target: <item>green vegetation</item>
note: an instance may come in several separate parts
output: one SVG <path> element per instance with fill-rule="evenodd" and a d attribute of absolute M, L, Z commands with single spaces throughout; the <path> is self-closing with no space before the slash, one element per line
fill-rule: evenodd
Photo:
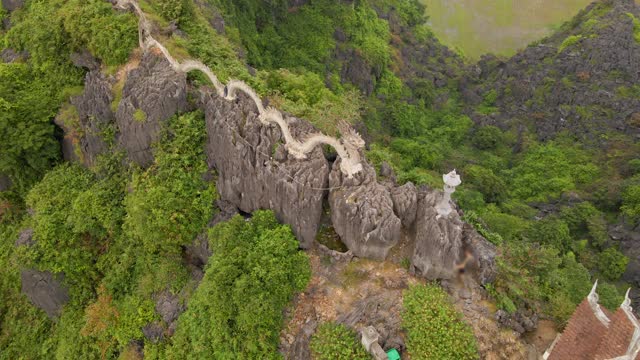
<path fill-rule="evenodd" d="M 638 19 L 631 13 L 627 13 L 627 16 L 632 20 L 634 28 L 634 38 L 636 41 L 636 42 L 640 43 L 640 19 Z"/>
<path fill-rule="evenodd" d="M 136 18 L 129 12 L 112 11 L 110 3 L 99 0 L 33 0 L 11 15 L 12 28 L 3 33 L 1 47 L 29 52 L 28 58 L 0 66 L 0 173 L 9 177 L 14 187 L 0 194 L 0 358 L 96 359 L 135 356 L 133 340 L 144 345 L 145 358 L 181 358 L 187 353 L 196 358 L 276 358 L 284 306 L 309 282 L 309 264 L 288 227 L 277 223 L 272 213 L 257 211 L 250 220 L 237 217 L 210 230 L 208 242 L 213 253 L 200 284 L 192 278 L 185 251 L 212 218 L 216 191 L 204 155 L 205 126 L 202 112 L 184 113 L 165 122 L 160 142 L 154 146 L 154 162 L 147 170 L 127 165 L 115 147 L 91 169 L 60 163 L 59 132 L 51 121 L 56 114 L 73 125 L 79 121 L 67 99 L 80 91 L 85 71 L 72 65 L 69 54 L 87 49 L 113 74 L 121 70 L 137 43 Z M 501 310 L 532 309 L 564 322 L 599 277 L 601 302 L 611 309 L 620 305 L 621 276 L 630 261 L 609 241 L 608 226 L 622 221 L 635 226 L 640 219 L 639 145 L 624 134 L 606 134 L 606 149 L 563 134 L 540 142 L 534 129 L 552 90 L 581 87 L 590 75 L 546 73 L 527 105 L 542 111 L 501 123 L 496 118 L 517 91 L 514 77 L 504 89 L 494 88 L 492 78 L 485 83 L 472 122 L 460 91 L 461 61 L 437 45 L 423 15 L 425 9 L 416 1 L 376 0 L 345 2 L 319 0 L 292 7 L 289 1 L 213 0 L 205 6 L 191 0 L 140 1 L 160 30 L 156 35 L 177 58 L 198 58 L 223 79 L 242 78 L 278 108 L 307 119 L 323 132 L 335 134 L 339 119 L 357 124 L 368 140 L 367 159 L 377 167 L 384 161 L 393 166 L 399 181 L 441 188 L 441 174 L 457 168 L 465 181 L 454 195 L 467 221 L 500 250 L 497 279 L 486 287 Z M 416 358 L 459 359 L 476 358 L 477 348 L 470 330 L 436 285 L 415 286 L 405 293 L 404 324 L 409 352 Z M 20 269 L 24 266 L 63 274 L 72 299 L 57 320 L 51 321 L 20 294 Z M 311 342 L 316 357 L 367 358 L 351 330 L 335 324 L 323 324 Z M 180 317 L 174 335 L 157 343 L 145 338 L 141 328 L 160 319 L 153 300 L 166 291 L 188 308 Z M 580 106 L 565 104 L 560 109 L 577 113 L 586 128 L 599 117 L 612 115 L 610 109 L 587 103 Z M 592 12 L 566 24 L 562 29 L 597 28 L 610 6 L 597 4 Z M 20 231 L 33 228 L 35 246 L 15 248 L 14 243 Z M 637 86 L 626 85 L 613 90 L 621 102 L 638 98 Z M 124 76 L 112 87 L 114 112 L 123 96 Z M 578 43 L 582 35 L 571 35 L 559 47 L 559 53 Z M 201 74 L 189 74 L 191 85 L 206 85 L 208 80 Z M 347 284 L 362 275 L 348 266 L 343 274 Z M 618 70 L 608 73 L 609 81 L 628 80 L 626 74 Z M 114 146 L 114 126 L 100 130 L 111 135 L 107 142 Z M 148 121 L 140 108 L 133 113 L 136 121 Z M 211 27 L 224 16 L 225 29 Z M 165 31 L 173 21 L 181 31 Z"/>
<path fill-rule="evenodd" d="M 558 53 L 564 52 L 563 51 L 567 48 L 573 46 L 582 40 L 582 35 L 573 35 L 569 36 L 564 40 L 563 41 L 558 48 Z"/>
<path fill-rule="evenodd" d="M 406 290 L 404 296 L 404 310 L 402 316 L 402 325 L 406 332 L 407 349 L 412 358 L 429 359 L 478 359 L 478 352 L 476 342 L 470 327 L 462 319 L 462 315 L 450 304 L 447 293 L 435 283 L 425 285 L 415 285 Z"/>
<path fill-rule="evenodd" d="M 188 310 L 181 316 L 177 331 L 172 340 L 172 345 L 167 354 L 168 358 L 182 359 L 185 353 L 198 358 L 212 357 L 217 358 L 277 358 L 278 338 L 283 319 L 282 309 L 296 292 L 303 290 L 311 276 L 307 255 L 298 251 L 298 244 L 289 227 L 278 224 L 272 212 L 256 211 L 249 222 L 238 215 L 228 222 L 216 226 L 209 232 L 210 244 L 213 253 L 204 278 L 190 301 Z"/>
<path fill-rule="evenodd" d="M 358 340 L 356 332 L 341 324 L 329 323 L 323 323 L 317 329 L 312 338 L 310 345 L 314 359 L 319 360 L 345 359 L 362 360 L 372 359 Z"/>
<path fill-rule="evenodd" d="M 147 119 L 147 115 L 144 111 L 140 109 L 136 109 L 133 115 L 133 119 L 138 122 L 145 122 Z"/>

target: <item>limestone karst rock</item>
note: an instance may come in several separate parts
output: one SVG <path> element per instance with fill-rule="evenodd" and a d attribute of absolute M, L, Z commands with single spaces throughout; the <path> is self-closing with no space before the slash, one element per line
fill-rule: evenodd
<path fill-rule="evenodd" d="M 485 284 L 493 282 L 497 272 L 496 261 L 497 251 L 497 247 L 488 241 L 483 237 L 468 223 L 464 223 L 463 228 L 463 243 L 465 248 L 471 252 L 474 260 L 470 265 L 470 267 L 475 275 L 480 284 Z"/>
<path fill-rule="evenodd" d="M 21 272 L 22 291 L 35 306 L 41 309 L 51 318 L 59 316 L 63 306 L 69 299 L 68 293 L 62 284 L 63 275 L 55 276 L 50 272 L 46 272 L 30 269 L 26 269 Z"/>
<path fill-rule="evenodd" d="M 437 214 L 435 206 L 442 198 L 442 193 L 435 191 L 422 189 L 418 196 L 414 251 L 410 262 L 417 272 L 430 279 L 447 279 L 453 276 L 456 263 L 460 261 L 463 255 L 463 249 L 462 236 L 463 224 L 455 210 L 447 217 L 436 218 Z"/>
<path fill-rule="evenodd" d="M 71 103 L 77 110 L 79 118 L 79 124 L 83 132 L 79 145 L 82 153 L 85 165 L 89 166 L 93 165 L 98 155 L 106 151 L 108 147 L 105 142 L 102 134 L 108 125 L 113 124 L 115 120 L 115 116 L 111 108 L 111 104 L 113 100 L 113 95 L 111 90 L 112 82 L 109 77 L 98 70 L 94 70 L 87 73 L 85 80 L 85 86 L 82 94 L 71 99 Z"/>
<path fill-rule="evenodd" d="M 352 178 L 348 178 L 339 169 L 339 160 L 337 160 L 330 175 L 330 187 L 335 188 L 330 191 L 329 198 L 332 222 L 335 230 L 347 247 L 357 256 L 381 260 L 385 259 L 390 249 L 400 240 L 401 221 L 394 212 L 394 206 L 390 192 L 386 187 L 377 182 L 374 168 L 363 160 L 363 170 Z"/>
<path fill-rule="evenodd" d="M 151 145 L 159 139 L 162 123 L 177 113 L 183 112 L 188 109 L 187 97 L 186 74 L 174 71 L 168 61 L 153 51 L 147 51 L 143 57 L 139 66 L 128 73 L 121 100 L 116 113 L 116 121 L 118 129 L 118 142 L 127 152 L 128 158 L 142 167 L 146 167 L 152 163 L 153 159 Z"/>
<path fill-rule="evenodd" d="M 205 110 L 206 126 L 208 137 L 206 143 L 206 152 L 209 166 L 216 169 L 218 174 L 217 188 L 222 198 L 238 207 L 241 211 L 249 213 L 259 209 L 272 209 L 279 220 L 291 226 L 303 249 L 312 246 L 318 229 L 322 211 L 322 203 L 328 178 L 329 166 L 319 146 L 303 160 L 296 160 L 285 151 L 282 135 L 278 126 L 265 126 L 259 121 L 255 103 L 241 93 L 235 101 L 228 101 L 214 94 L 204 94 L 201 101 Z M 299 138 L 314 131 L 313 127 L 305 121 L 290 117 L 288 121 L 293 136 Z"/>
<path fill-rule="evenodd" d="M 391 193 L 393 204 L 395 214 L 401 219 L 403 227 L 410 229 L 413 225 L 416 219 L 417 211 L 417 190 L 414 184 L 409 182 L 404 185 L 392 188 Z"/>

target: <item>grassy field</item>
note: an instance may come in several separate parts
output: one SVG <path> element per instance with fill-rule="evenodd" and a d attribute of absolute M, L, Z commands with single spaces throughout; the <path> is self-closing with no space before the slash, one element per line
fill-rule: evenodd
<path fill-rule="evenodd" d="M 554 29 L 573 16 L 581 9 L 589 4 L 591 0 L 437 0 L 420 0 L 426 5 L 430 23 L 436 34 L 446 45 L 459 49 L 470 60 L 477 60 L 482 54 L 489 53 L 504 55 L 511 55 L 531 42 L 547 35 Z"/>

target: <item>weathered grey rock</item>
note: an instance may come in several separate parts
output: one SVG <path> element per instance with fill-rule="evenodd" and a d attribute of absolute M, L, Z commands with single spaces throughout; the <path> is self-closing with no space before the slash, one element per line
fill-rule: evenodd
<path fill-rule="evenodd" d="M 338 50 L 336 56 L 338 61 L 342 62 L 341 77 L 341 82 L 350 82 L 360 89 L 364 94 L 369 95 L 373 92 L 375 85 L 376 78 L 381 75 L 381 69 L 377 69 L 368 64 L 366 60 L 354 49 Z"/>
<path fill-rule="evenodd" d="M 9 12 L 11 12 L 23 6 L 25 2 L 25 0 L 2 0 L 1 3 L 2 3 L 2 7 Z"/>
<path fill-rule="evenodd" d="M 91 71 L 99 70 L 100 63 L 87 49 L 83 49 L 83 50 L 79 52 L 75 52 L 70 55 L 70 59 L 75 66 L 85 68 Z"/>
<path fill-rule="evenodd" d="M 162 123 L 177 113 L 188 110 L 186 74 L 174 71 L 166 59 L 152 51 L 148 51 L 143 57 L 139 67 L 130 71 L 123 89 L 122 98 L 116 113 L 116 121 L 118 128 L 118 142 L 127 152 L 129 159 L 143 167 L 149 166 L 153 161 L 151 145 L 159 139 Z"/>
<path fill-rule="evenodd" d="M 9 190 L 9 189 L 12 185 L 12 181 L 11 180 L 8 176 L 1 174 L 0 175 L 0 191 L 4 191 Z"/>
<path fill-rule="evenodd" d="M 113 79 L 102 73 L 98 69 L 87 73 L 85 79 L 85 84 L 83 92 L 81 95 L 71 98 L 70 103 L 74 105 L 77 111 L 79 120 L 79 124 L 82 130 L 82 135 L 79 139 L 79 150 L 81 151 L 83 163 L 87 166 L 91 166 L 95 163 L 96 157 L 109 149 L 105 142 L 104 133 L 108 126 L 114 123 L 115 117 L 111 105 L 114 99 L 111 89 Z"/>
<path fill-rule="evenodd" d="M 79 141 L 79 135 L 77 129 L 71 124 L 65 123 L 65 118 L 62 113 L 62 109 L 54 118 L 54 124 L 60 128 L 64 132 L 64 137 L 60 141 L 61 149 L 64 160 L 68 162 L 80 162 L 80 153 L 76 151 L 76 146 Z"/>
<path fill-rule="evenodd" d="M 382 260 L 386 257 L 389 250 L 400 240 L 401 222 L 394 212 L 392 197 L 388 189 L 384 186 L 377 182 L 374 168 L 369 163 L 363 162 L 363 170 L 350 179 L 340 171 L 339 158 L 334 164 L 330 176 L 329 184 L 332 189 L 329 195 L 329 202 L 331 210 L 331 219 L 336 232 L 347 247 L 352 251 L 355 256 Z"/>
<path fill-rule="evenodd" d="M 521 334 L 535 330 L 537 328 L 539 317 L 536 313 L 526 310 L 521 309 L 512 314 L 510 314 L 503 310 L 498 310 L 495 315 L 496 321 L 502 326 L 513 330 L 520 334 Z"/>
<path fill-rule="evenodd" d="M 632 303 L 632 307 L 636 313 L 640 315 L 640 291 L 637 290 L 640 288 L 640 225 L 636 225 L 621 223 L 610 226 L 608 230 L 608 234 L 612 241 L 618 245 L 623 254 L 629 258 L 629 263 L 621 279 L 633 286 L 631 294 Z"/>
<path fill-rule="evenodd" d="M 413 183 L 409 182 L 401 186 L 397 187 L 391 189 L 391 195 L 395 214 L 401 219 L 403 227 L 410 229 L 413 225 L 415 221 L 417 213 L 417 196 L 418 194 L 417 189 Z"/>
<path fill-rule="evenodd" d="M 180 301 L 179 297 L 166 290 L 155 295 L 155 309 L 165 323 L 169 326 L 176 321 L 179 316 L 185 309 L 184 305 Z"/>
<path fill-rule="evenodd" d="M 67 290 L 62 284 L 63 275 L 55 276 L 48 271 L 44 272 L 31 269 L 27 269 L 21 271 L 21 282 L 22 286 L 21 290 L 34 305 L 42 310 L 51 318 L 58 317 L 64 304 L 68 302 L 69 298 Z"/>
<path fill-rule="evenodd" d="M 28 57 L 28 53 L 26 51 L 20 52 L 16 52 L 14 49 L 10 48 L 6 48 L 0 53 L 0 57 L 4 63 L 12 63 L 16 61 L 24 59 Z"/>
<path fill-rule="evenodd" d="M 482 58 L 478 64 L 480 72 L 470 68 L 459 84 L 466 111 L 478 125 L 497 125 L 504 129 L 519 125 L 521 119 L 532 119 L 526 124 L 537 133 L 540 140 L 552 139 L 559 133 L 567 132 L 590 144 L 600 144 L 605 150 L 610 144 L 610 139 L 602 134 L 618 133 L 638 138 L 640 134 L 640 124 L 628 121 L 640 107 L 640 99 L 632 96 L 621 96 L 618 90 L 623 87 L 630 88 L 640 80 L 640 75 L 637 70 L 640 63 L 640 47 L 634 37 L 634 25 L 629 13 L 638 19 L 640 8 L 633 0 L 613 0 L 592 3 L 572 20 L 572 26 L 562 30 L 545 39 L 539 44 L 530 46 L 504 61 L 492 56 Z M 475 110 L 490 90 L 495 90 L 498 96 L 495 104 L 500 111 L 490 115 L 481 115 Z M 592 10 L 597 7 L 608 9 L 596 18 L 601 26 L 588 28 L 582 24 L 595 19 Z M 559 51 L 563 40 L 572 35 L 581 35 L 576 43 Z"/>
<path fill-rule="evenodd" d="M 429 279 L 448 279 L 454 276 L 456 263 L 460 261 L 463 250 L 462 236 L 463 224 L 455 210 L 447 217 L 437 218 L 435 206 L 441 199 L 443 195 L 440 191 L 421 191 L 419 194 L 415 238 L 414 252 L 411 259 L 411 264 L 420 274 Z"/>
<path fill-rule="evenodd" d="M 33 236 L 34 232 L 31 228 L 23 230 L 19 235 L 18 238 L 15 243 L 16 248 L 17 247 L 22 246 L 30 246 L 34 244 L 36 242 L 33 240 Z"/>
<path fill-rule="evenodd" d="M 286 357 L 286 358 L 291 360 L 304 359 L 311 359 L 310 343 L 311 337 L 315 332 L 318 324 L 316 320 L 309 319 L 302 327 L 296 336 L 294 341 Z"/>
<path fill-rule="evenodd" d="M 479 282 L 482 285 L 493 282 L 497 272 L 496 258 L 497 254 L 497 247 L 488 241 L 483 237 L 469 224 L 465 223 L 463 229 L 463 243 L 465 248 L 471 252 L 474 260 L 468 267 Z"/>
<path fill-rule="evenodd" d="M 398 300 L 397 295 L 391 292 L 370 296 L 368 296 L 356 301 L 353 305 L 351 311 L 340 316 L 335 321 L 352 328 L 360 328 L 368 326 L 373 326 L 378 334 L 378 342 L 385 348 L 394 344 L 402 334 L 401 318 L 399 315 L 402 310 L 402 302 Z M 403 348 L 400 346 L 395 348 L 402 352 Z"/>
<path fill-rule="evenodd" d="M 203 94 L 207 134 L 206 152 L 209 166 L 216 169 L 219 175 L 217 187 L 222 199 L 228 201 L 244 212 L 249 213 L 259 209 L 272 209 L 278 220 L 290 225 L 302 248 L 312 247 L 318 229 L 322 213 L 322 201 L 326 191 L 329 166 L 320 147 L 314 149 L 305 160 L 297 160 L 287 154 L 279 127 L 262 125 L 258 119 L 255 104 L 248 98 L 241 94 L 236 101 L 230 102 L 212 94 Z M 310 124 L 300 119 L 288 118 L 293 137 L 298 139 L 315 130 Z"/>
<path fill-rule="evenodd" d="M 157 343 L 163 340 L 164 336 L 164 328 L 160 322 L 152 322 L 142 328 L 143 335 L 147 339 L 153 343 Z"/>
<path fill-rule="evenodd" d="M 383 161 L 380 166 L 380 176 L 384 178 L 389 180 L 394 183 L 396 182 L 396 176 L 395 172 L 391 166 L 385 161 Z"/>

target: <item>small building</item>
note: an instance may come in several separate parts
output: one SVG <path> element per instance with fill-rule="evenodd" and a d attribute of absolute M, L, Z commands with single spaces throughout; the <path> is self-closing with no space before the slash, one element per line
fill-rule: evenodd
<path fill-rule="evenodd" d="M 559 334 L 543 356 L 543 360 L 640 360 L 640 323 L 633 313 L 628 290 L 623 304 L 613 313 L 598 304 L 597 285 L 596 281 L 589 295 L 576 309 L 563 332 Z"/>

